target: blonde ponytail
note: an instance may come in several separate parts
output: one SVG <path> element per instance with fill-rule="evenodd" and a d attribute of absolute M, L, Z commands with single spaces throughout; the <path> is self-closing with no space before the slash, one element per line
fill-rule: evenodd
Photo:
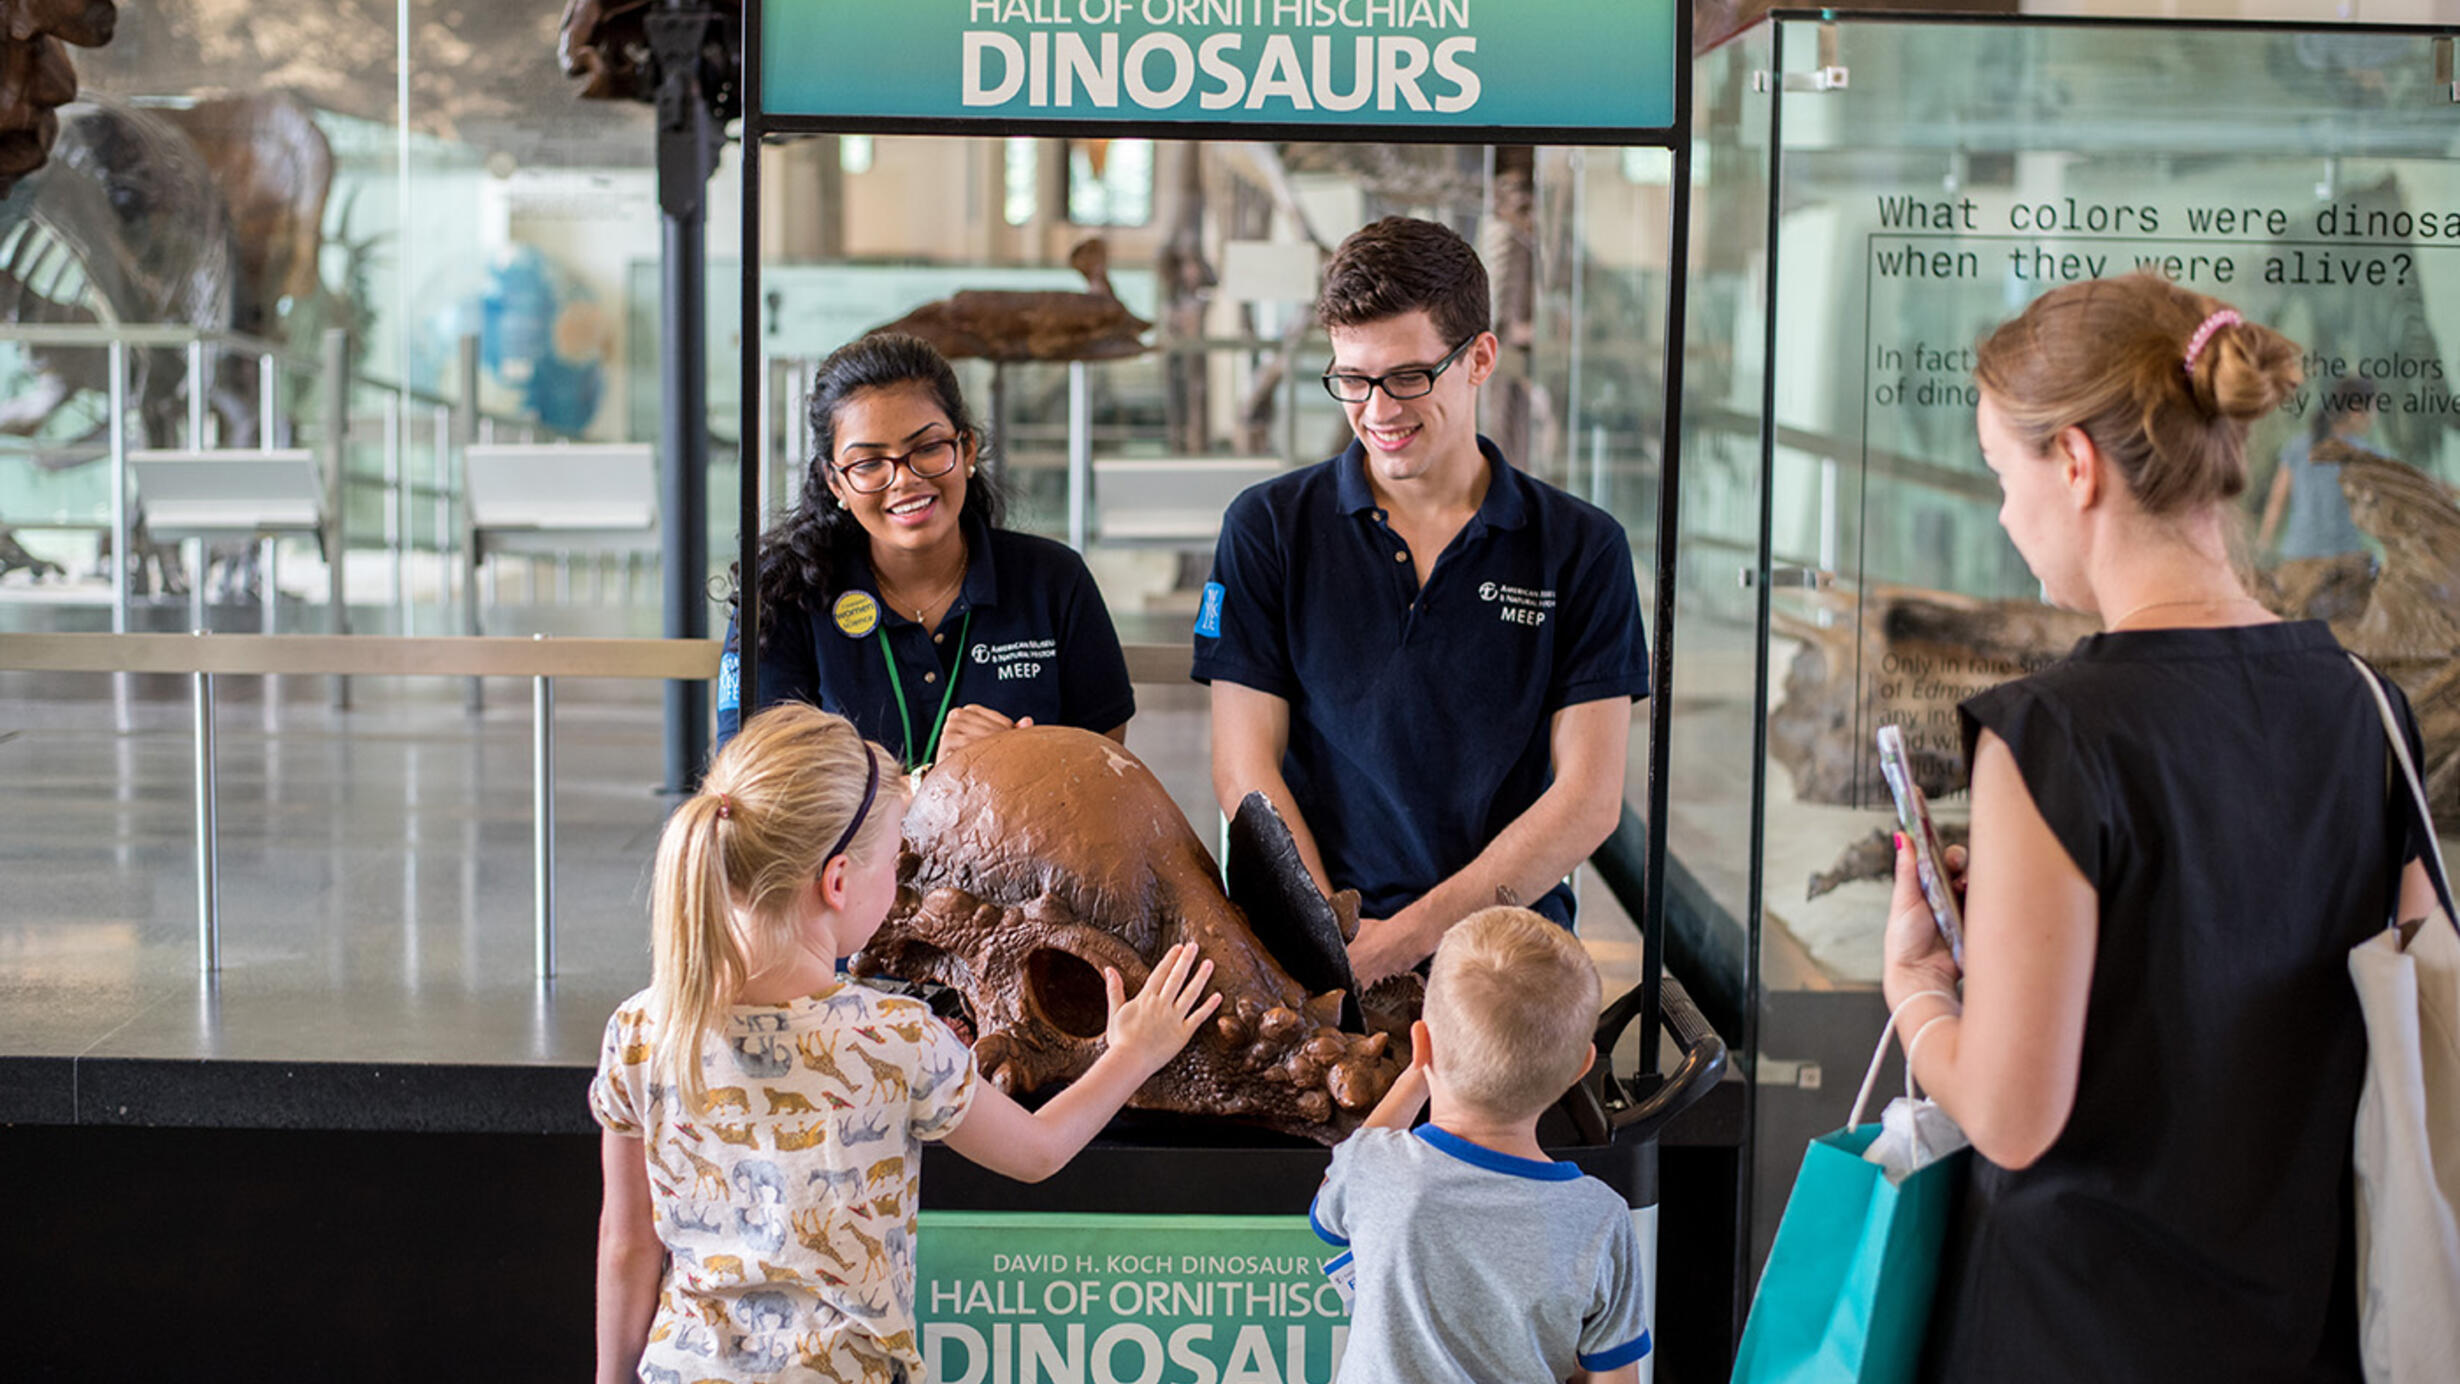
<path fill-rule="evenodd" d="M 803 920 L 794 913 L 793 897 L 826 866 L 829 846 L 854 829 L 844 853 L 865 865 L 897 847 L 906 791 L 894 757 L 864 739 L 846 719 L 797 702 L 773 707 L 751 718 L 712 765 L 700 793 L 682 803 L 669 819 L 659 842 L 652 885 L 653 1009 L 661 1016 L 651 1069 L 676 1095 L 681 1113 L 701 1114 L 708 1095 L 700 1064 L 704 1048 L 737 1002 L 747 978 L 797 946 Z M 867 781 L 877 776 L 876 802 L 855 822 Z"/>

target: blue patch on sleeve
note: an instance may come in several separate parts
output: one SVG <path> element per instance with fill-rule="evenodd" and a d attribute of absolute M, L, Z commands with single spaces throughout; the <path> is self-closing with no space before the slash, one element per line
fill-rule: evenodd
<path fill-rule="evenodd" d="M 1221 636 L 1221 617 L 1227 589 L 1219 582 L 1207 582 L 1203 589 L 1200 609 L 1194 628 L 1196 635 L 1217 638 Z"/>
<path fill-rule="evenodd" d="M 1321 1240 L 1333 1246 L 1346 1249 L 1350 1244 L 1349 1240 L 1326 1228 L 1322 1221 L 1316 1216 L 1316 1206 L 1311 1203 L 1309 1217 L 1311 1227 Z M 1328 1269 L 1334 1266 L 1328 1265 Z"/>
<path fill-rule="evenodd" d="M 739 655 L 736 651 L 730 650 L 723 654 L 717 689 L 717 705 L 720 709 L 731 710 L 739 709 L 740 699 L 740 676 Z"/>
<path fill-rule="evenodd" d="M 1644 1329 L 1636 1340 L 1594 1355 L 1577 1356 L 1577 1361 L 1584 1370 L 1601 1373 L 1621 1368 L 1646 1356 L 1652 1351 L 1651 1335 Z"/>

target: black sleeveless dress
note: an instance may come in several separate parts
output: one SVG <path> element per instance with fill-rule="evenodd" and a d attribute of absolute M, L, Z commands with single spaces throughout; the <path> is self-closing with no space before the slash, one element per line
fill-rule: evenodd
<path fill-rule="evenodd" d="M 2345 955 L 2387 920 L 2395 862 L 2416 854 L 2404 819 L 2390 815 L 2382 724 L 2357 672 L 2321 622 L 2225 629 L 2124 632 L 2087 637 L 2064 662 L 1963 704 L 1968 751 L 1985 727 L 2007 743 L 2041 814 L 2100 898 L 2100 916 L 2074 1111 L 2053 1145 L 2031 1168 L 2010 1172 L 1975 1157 L 1942 1270 L 1925 1375 L 1952 1381 L 2334 1381 L 2358 1379 L 2349 1146 L 2367 1045 Z M 2414 748 L 2416 726 L 2393 689 Z"/>

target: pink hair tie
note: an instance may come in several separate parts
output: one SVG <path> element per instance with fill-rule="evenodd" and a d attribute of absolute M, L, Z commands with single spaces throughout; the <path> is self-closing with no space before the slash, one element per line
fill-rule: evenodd
<path fill-rule="evenodd" d="M 732 805 L 729 796 L 722 791 L 715 794 L 717 805 L 717 815 L 720 820 L 726 820 L 730 818 Z"/>
<path fill-rule="evenodd" d="M 2222 309 L 2206 317 L 2189 339 L 2184 355 L 2184 371 L 2191 376 L 2196 359 L 2212 335 L 2224 327 L 2243 323 L 2243 318 L 2236 310 Z"/>

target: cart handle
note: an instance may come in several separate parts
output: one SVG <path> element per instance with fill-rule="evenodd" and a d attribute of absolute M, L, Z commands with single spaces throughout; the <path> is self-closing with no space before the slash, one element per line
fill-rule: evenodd
<path fill-rule="evenodd" d="M 1609 1124 L 1618 1135 L 1636 1131 L 1636 1137 L 1655 1138 L 1660 1130 L 1711 1090 L 1723 1076 L 1729 1061 L 1727 1048 L 1678 980 L 1669 975 L 1662 977 L 1663 1015 L 1684 1055 L 1680 1064 L 1650 1093 L 1609 1116 Z"/>
<path fill-rule="evenodd" d="M 1603 1014 L 1594 1040 L 1604 1058 L 1590 1079 L 1574 1085 L 1562 1104 L 1583 1144 L 1604 1144 L 1629 1138 L 1654 1139 L 1666 1125 L 1704 1096 L 1722 1077 L 1729 1061 L 1727 1048 L 1680 982 L 1671 975 L 1661 975 L 1663 1018 L 1684 1056 L 1678 1067 L 1643 1094 L 1610 1071 L 1613 1048 L 1637 1011 L 1638 987 L 1621 998 Z"/>

